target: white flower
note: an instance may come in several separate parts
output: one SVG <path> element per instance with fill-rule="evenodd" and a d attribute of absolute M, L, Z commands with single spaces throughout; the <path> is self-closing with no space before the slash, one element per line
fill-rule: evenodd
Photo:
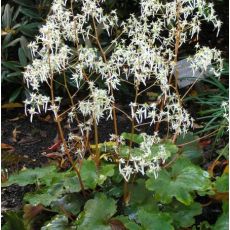
<path fill-rule="evenodd" d="M 51 107 L 47 110 L 51 110 L 54 114 L 55 118 L 57 118 L 59 109 L 59 106 L 58 106 L 54 104 L 49 106 Z"/>
<path fill-rule="evenodd" d="M 34 107 L 30 107 L 32 108 L 28 109 L 28 111 L 30 115 L 30 121 L 32 124 L 33 116 L 34 114 L 38 114 L 38 112 L 36 112 Z"/>

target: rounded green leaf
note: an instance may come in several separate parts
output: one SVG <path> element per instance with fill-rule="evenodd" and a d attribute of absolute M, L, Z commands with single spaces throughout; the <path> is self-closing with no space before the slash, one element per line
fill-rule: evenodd
<path fill-rule="evenodd" d="M 70 193 L 72 194 L 68 194 L 61 198 L 57 200 L 51 204 L 52 208 L 62 213 L 63 208 L 70 213 L 77 215 L 80 211 L 83 204 L 84 199 L 83 198 L 80 194 L 74 193 Z"/>
<path fill-rule="evenodd" d="M 83 162 L 80 173 L 84 184 L 85 188 L 95 189 L 98 181 L 98 176 L 96 167 L 94 161 L 90 160 L 83 160 Z"/>
<path fill-rule="evenodd" d="M 140 226 L 132 220 L 130 220 L 128 216 L 124 216 L 120 215 L 122 216 L 117 216 L 113 219 L 121 221 L 127 229 L 134 230 L 142 230 L 141 226 Z"/>
<path fill-rule="evenodd" d="M 20 186 L 26 186 L 26 185 L 38 183 L 39 181 L 40 180 L 46 177 L 51 174 L 56 173 L 57 173 L 56 167 L 51 165 L 51 166 L 40 168 L 30 169 L 26 169 L 22 171 L 21 170 L 18 174 L 14 174 L 10 176 L 8 181 L 4 184 L 1 186 L 8 186 L 13 184 L 17 184 Z"/>
<path fill-rule="evenodd" d="M 138 216 L 138 220 L 143 228 L 143 230 L 147 230 L 151 229 L 152 230 L 173 230 L 174 228 L 172 225 L 172 221 L 173 221 L 171 217 L 168 213 L 156 212 L 150 212 L 143 209 L 140 209 L 137 214 Z"/>
<path fill-rule="evenodd" d="M 212 185 L 208 173 L 199 167 L 194 165 L 189 161 L 183 158 L 176 161 L 169 172 L 165 168 L 159 172 L 158 178 L 156 178 L 151 174 L 149 174 L 150 178 L 146 182 L 146 187 L 151 191 L 155 191 L 155 198 L 163 203 L 170 203 L 174 196 L 177 200 L 186 205 L 190 205 L 193 201 L 193 197 L 192 196 L 195 191 L 201 194 L 209 194 L 212 189 Z"/>
<path fill-rule="evenodd" d="M 189 159 L 193 162 L 195 163 L 199 163 L 202 159 L 202 150 L 200 146 L 198 141 L 199 137 L 195 135 L 191 132 L 190 132 L 185 135 L 179 136 L 177 139 L 177 145 L 187 143 L 189 144 L 184 145 L 181 150 L 182 150 L 182 156 L 183 156 Z M 192 143 L 189 143 L 190 142 Z"/>
<path fill-rule="evenodd" d="M 43 230 L 68 230 L 75 229 L 74 227 L 69 225 L 68 220 L 68 218 L 64 215 L 56 215 L 53 219 L 40 229 Z"/>
<path fill-rule="evenodd" d="M 195 223 L 195 221 L 194 217 L 201 214 L 202 212 L 202 208 L 200 204 L 201 203 L 193 203 L 189 206 L 187 206 L 183 205 L 178 202 L 172 209 L 170 213 L 174 221 L 175 228 L 176 227 L 187 228 L 191 226 Z"/>
<path fill-rule="evenodd" d="M 217 177 L 216 182 L 216 187 L 217 191 L 222 193 L 230 191 L 229 190 L 229 174 L 224 174 L 220 177 Z"/>
<path fill-rule="evenodd" d="M 229 230 L 229 214 L 227 213 L 223 213 L 218 219 L 212 229 L 213 230 Z"/>
<path fill-rule="evenodd" d="M 91 229 L 96 230 L 111 230 L 109 223 L 110 218 L 116 213 L 116 202 L 111 198 L 107 198 L 104 194 L 100 193 L 98 194 L 97 194 L 95 198 L 87 201 L 84 208 L 84 213 L 83 211 L 82 216 L 78 222 L 77 220 L 77 229 L 80 230 L 87 230 Z"/>

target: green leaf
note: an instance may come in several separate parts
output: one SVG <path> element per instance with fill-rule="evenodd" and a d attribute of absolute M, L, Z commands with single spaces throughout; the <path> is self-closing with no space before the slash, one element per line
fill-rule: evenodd
<path fill-rule="evenodd" d="M 73 215 L 77 215 L 81 210 L 81 208 L 83 205 L 84 200 L 82 196 L 80 194 L 74 193 L 70 193 L 72 194 L 68 194 L 61 198 L 57 200 L 50 205 L 53 207 L 51 208 L 60 212 L 62 212 L 63 208 L 67 211 L 73 214 Z"/>
<path fill-rule="evenodd" d="M 82 163 L 81 171 L 80 171 L 84 186 L 85 186 L 85 188 L 95 189 L 98 181 L 98 176 L 96 167 L 94 161 L 90 160 L 83 160 L 83 165 Z"/>
<path fill-rule="evenodd" d="M 106 191 L 106 194 L 111 197 L 119 198 L 123 195 L 123 191 L 124 189 L 122 184 L 116 184 L 116 186 L 112 186 L 109 190 Z"/>
<path fill-rule="evenodd" d="M 193 203 L 189 206 L 185 206 L 179 203 L 178 203 L 172 208 L 170 213 L 174 221 L 174 226 L 178 228 L 179 227 L 183 228 L 187 228 L 193 225 L 195 222 L 194 216 L 200 215 L 202 212 L 202 208 L 200 204 L 201 203 Z"/>
<path fill-rule="evenodd" d="M 2 230 L 26 230 L 26 228 L 23 222 L 22 216 L 21 218 L 18 213 L 14 212 L 7 212 L 3 214 L 4 218 L 6 222 L 6 223 L 2 228 Z"/>
<path fill-rule="evenodd" d="M 219 157 L 223 155 L 226 159 L 229 159 L 229 142 L 225 147 L 217 151 L 217 152 L 219 155 Z"/>
<path fill-rule="evenodd" d="M 115 165 L 113 164 L 103 164 L 100 168 L 100 169 L 99 173 L 107 177 L 112 177 L 114 174 L 114 169 Z"/>
<path fill-rule="evenodd" d="M 14 78 L 11 80 L 15 80 L 15 77 L 21 77 L 22 76 L 22 72 L 21 71 L 18 71 L 14 72 L 9 74 L 8 73 L 6 77 L 9 81 L 9 78 Z"/>
<path fill-rule="evenodd" d="M 7 47 L 5 46 L 12 40 L 13 36 L 11 33 L 8 33 L 5 37 L 2 42 L 2 50 L 6 49 L 3 47 Z"/>
<path fill-rule="evenodd" d="M 77 178 L 75 172 L 71 171 L 70 172 L 60 173 L 53 173 L 55 174 L 50 173 L 49 177 L 43 178 L 41 178 L 41 183 L 45 185 L 46 186 L 42 189 L 32 193 L 27 193 L 24 198 L 24 200 L 33 205 L 36 205 L 41 204 L 45 206 L 49 206 L 52 202 L 57 201 L 63 194 L 79 192 L 81 190 L 78 179 Z"/>
<path fill-rule="evenodd" d="M 19 41 L 20 43 L 21 38 L 17 38 L 12 41 L 4 45 L 3 48 L 4 49 L 8 47 L 10 47 L 15 46 Z"/>
<path fill-rule="evenodd" d="M 14 7 L 10 7 L 10 5 L 8 4 L 6 4 L 4 10 L 4 12 L 2 12 L 2 21 L 3 27 L 10 28 L 11 28 L 12 17 L 14 9 Z"/>
<path fill-rule="evenodd" d="M 114 172 L 115 170 L 115 172 L 112 178 L 111 179 L 113 183 L 118 184 L 122 181 L 123 181 L 123 178 L 119 171 L 118 167 L 115 167 Z"/>
<path fill-rule="evenodd" d="M 150 204 L 152 207 L 154 206 L 152 194 L 150 191 L 145 188 L 145 180 L 143 179 L 139 179 L 132 185 L 132 189 L 130 199 L 130 206 L 135 207 L 137 210 L 139 206 L 142 206 Z"/>
<path fill-rule="evenodd" d="M 182 135 L 177 138 L 177 145 L 188 143 L 190 144 L 187 144 L 182 147 L 182 156 L 186 157 L 191 160 L 191 161 L 195 163 L 199 163 L 202 159 L 202 150 L 200 146 L 198 141 L 197 141 L 199 137 L 190 132 L 185 135 L 186 136 Z M 189 143 L 190 141 L 191 143 Z"/>
<path fill-rule="evenodd" d="M 152 154 L 151 159 L 153 156 L 157 156 L 160 151 L 161 151 L 161 149 L 162 145 L 165 149 L 165 159 L 169 158 L 171 155 L 177 153 L 178 149 L 177 146 L 172 143 L 167 141 L 166 143 L 154 144 L 151 148 L 151 152 Z"/>
<path fill-rule="evenodd" d="M 1 64 L 5 67 L 14 71 L 20 71 L 21 66 L 18 62 L 14 61 L 2 61 Z"/>
<path fill-rule="evenodd" d="M 31 10 L 27 8 L 23 7 L 20 7 L 20 12 L 25 15 L 31 18 L 41 19 L 41 16 L 35 11 L 37 10 Z"/>
<path fill-rule="evenodd" d="M 32 60 L 31 52 L 29 48 L 28 47 L 28 43 L 29 43 L 25 36 L 21 36 L 21 40 L 20 41 L 21 47 L 23 50 L 26 57 L 30 60 Z"/>
<path fill-rule="evenodd" d="M 115 165 L 111 164 L 102 164 L 98 171 L 97 169 L 94 161 L 90 160 L 83 160 L 83 163 L 80 171 L 84 186 L 85 186 L 85 188 L 95 189 L 98 184 L 101 185 L 102 185 L 107 178 L 108 177 L 112 177 L 114 174 L 114 169 Z"/>
<path fill-rule="evenodd" d="M 61 194 L 59 192 L 58 196 L 57 194 L 49 194 L 46 190 L 42 190 L 40 193 L 36 192 L 32 193 L 28 193 L 24 196 L 23 200 L 34 206 L 41 204 L 45 206 L 48 206 L 52 203 L 50 202 L 56 201 Z"/>
<path fill-rule="evenodd" d="M 229 174 L 224 173 L 221 177 L 217 177 L 216 180 L 216 187 L 217 191 L 222 193 L 230 191 L 229 190 Z"/>
<path fill-rule="evenodd" d="M 35 5 L 34 4 L 31 0 L 13 0 L 14 2 L 20 5 L 31 8 L 35 8 L 37 6 Z"/>
<path fill-rule="evenodd" d="M 4 80 L 11 83 L 16 84 L 20 84 L 21 86 L 23 75 L 21 71 L 15 71 L 17 72 L 10 73 L 5 76 L 4 75 Z"/>
<path fill-rule="evenodd" d="M 41 178 L 46 177 L 52 173 L 56 172 L 56 167 L 51 165 L 52 166 L 42 167 L 44 168 L 26 169 L 24 170 L 19 172 L 18 174 L 14 174 L 10 176 L 8 181 L 5 183 L 1 185 L 4 186 L 8 186 L 13 184 L 17 184 L 20 186 L 26 186 L 26 185 L 38 183 Z"/>
<path fill-rule="evenodd" d="M 127 133 L 125 132 L 120 135 L 124 138 L 124 139 L 129 140 L 138 144 L 139 144 L 144 141 L 143 137 L 141 135 L 137 134 Z"/>
<path fill-rule="evenodd" d="M 68 230 L 75 229 L 74 227 L 69 225 L 68 220 L 68 218 L 66 216 L 62 215 L 56 215 L 53 219 L 40 229 L 43 230 Z"/>
<path fill-rule="evenodd" d="M 130 220 L 128 216 L 126 216 L 120 215 L 122 216 L 117 216 L 113 219 L 121 221 L 124 225 L 126 228 L 126 229 L 135 230 L 142 230 L 142 228 L 132 220 Z"/>
<path fill-rule="evenodd" d="M 99 173 L 98 184 L 101 185 L 104 183 L 107 178 L 107 177 L 111 177 L 113 176 L 115 171 L 114 170 L 115 165 L 113 164 L 104 164 L 100 166 Z"/>
<path fill-rule="evenodd" d="M 199 228 L 198 229 L 201 230 L 210 230 L 211 229 L 211 225 L 206 221 L 201 222 L 198 226 Z M 196 228 L 196 226 L 193 226 L 192 230 L 197 230 L 197 226 Z"/>
<path fill-rule="evenodd" d="M 172 225 L 173 220 L 172 220 L 171 216 L 167 213 L 158 212 L 148 211 L 142 208 L 141 207 L 137 214 L 138 218 L 138 220 L 143 228 L 143 230 L 150 230 L 148 229 L 157 230 L 173 230 L 174 228 Z"/>
<path fill-rule="evenodd" d="M 77 223 L 77 229 L 80 230 L 87 230 L 91 229 L 96 230 L 111 230 L 111 228 L 109 225 L 109 221 L 112 216 L 116 213 L 116 202 L 111 198 L 107 198 L 104 194 L 100 193 L 98 194 L 97 194 L 95 198 L 87 201 L 84 208 L 84 211 L 81 218 Z"/>
<path fill-rule="evenodd" d="M 23 49 L 21 48 L 19 48 L 18 51 L 19 63 L 20 61 L 21 66 L 26 66 L 27 64 L 27 59 Z"/>
<path fill-rule="evenodd" d="M 172 170 L 168 171 L 164 169 L 159 172 L 158 178 L 155 179 L 154 175 L 148 174 L 150 178 L 147 180 L 146 185 L 147 189 L 155 192 L 155 198 L 163 203 L 170 203 L 174 196 L 177 200 L 186 205 L 190 205 L 193 201 L 193 195 L 196 190 L 200 195 L 209 194 L 212 192 L 212 185 L 209 176 L 208 172 L 204 171 L 199 167 L 194 165 L 186 159 L 181 158 L 176 161 L 172 167 Z"/>
<path fill-rule="evenodd" d="M 227 213 L 223 213 L 218 219 L 212 229 L 213 230 L 229 230 L 229 214 Z"/>
<path fill-rule="evenodd" d="M 178 148 L 177 145 L 175 145 L 171 140 L 167 140 L 163 143 L 161 144 L 165 147 L 166 151 L 170 152 L 172 156 L 173 155 L 176 154 L 178 152 Z"/>
<path fill-rule="evenodd" d="M 14 102 L 18 97 L 21 93 L 23 89 L 23 87 L 20 87 L 15 90 L 13 92 L 10 96 L 9 101 L 10 102 Z"/>
<path fill-rule="evenodd" d="M 119 155 L 123 158 L 128 158 L 129 156 L 131 150 L 132 152 L 132 149 L 131 149 L 127 146 L 120 146 L 119 153 Z"/>
<path fill-rule="evenodd" d="M 35 33 L 37 33 L 38 29 L 41 25 L 41 23 L 35 22 L 27 24 L 25 24 L 20 26 L 19 28 L 20 32 L 21 32 L 25 35 L 30 37 L 34 37 Z"/>
<path fill-rule="evenodd" d="M 66 174 L 62 181 L 59 183 L 63 183 L 63 186 L 66 192 L 70 193 L 82 191 L 81 190 L 80 184 L 75 172 L 74 172 L 72 173 L 71 174 L 71 175 Z"/>

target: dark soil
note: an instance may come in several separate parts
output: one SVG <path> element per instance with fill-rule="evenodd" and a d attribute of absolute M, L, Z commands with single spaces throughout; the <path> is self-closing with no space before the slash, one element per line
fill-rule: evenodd
<path fill-rule="evenodd" d="M 55 129 L 55 124 L 52 122 L 47 122 L 40 120 L 36 117 L 32 123 L 29 122 L 29 117 L 25 116 L 23 110 L 13 110 L 2 110 L 2 128 L 1 143 L 8 144 L 14 147 L 14 149 L 6 150 L 2 149 L 2 160 L 1 164 L 2 168 L 2 173 L 7 170 L 9 174 L 13 172 L 16 172 L 24 167 L 29 168 L 41 167 L 43 165 L 47 162 L 47 158 L 40 153 L 46 151 L 48 147 L 52 145 L 57 132 Z M 13 185 L 2 189 L 2 211 L 10 209 L 17 209 L 21 208 L 23 195 L 27 192 L 31 190 L 31 186 L 22 187 L 15 185 Z M 13 134 L 15 130 L 17 133 L 16 138 Z"/>

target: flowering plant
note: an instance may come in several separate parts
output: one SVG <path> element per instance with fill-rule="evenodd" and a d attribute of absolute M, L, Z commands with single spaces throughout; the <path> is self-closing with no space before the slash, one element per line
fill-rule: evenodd
<path fill-rule="evenodd" d="M 67 157 L 77 175 L 80 187 L 76 192 L 81 191 L 86 198 L 88 189 L 93 189 L 103 184 L 105 180 L 114 175 L 114 170 L 118 169 L 124 180 L 124 188 L 123 197 L 126 204 L 131 203 L 134 210 L 139 201 L 130 201 L 129 184 L 131 180 L 133 184 L 136 176 L 149 176 L 146 184 L 148 200 L 149 191 L 155 191 L 156 199 L 165 204 L 171 203 L 173 197 L 183 205 L 189 205 L 193 203 L 192 197 L 195 190 L 200 194 L 212 194 L 212 186 L 207 173 L 183 158 L 174 162 L 178 157 L 178 149 L 175 143 L 179 135 L 185 135 L 193 126 L 193 119 L 183 106 L 183 98 L 178 91 L 178 81 L 179 75 L 177 63 L 179 56 L 179 50 L 192 39 L 199 36 L 202 22 L 212 23 L 218 35 L 222 23 L 217 18 L 212 4 L 202 0 L 175 0 L 166 2 L 157 0 L 140 0 L 140 16 L 130 15 L 127 21 L 120 21 L 115 9 L 107 13 L 103 8 L 104 0 L 78 0 L 72 1 L 54 0 L 45 25 L 40 29 L 40 33 L 29 46 L 34 59 L 32 64 L 26 67 L 24 77 L 29 89 L 33 91 L 25 102 L 25 112 L 29 114 L 31 123 L 34 115 L 48 110 L 52 111 L 58 126 L 60 138 L 62 142 L 61 150 Z M 194 75 L 198 69 L 205 72 L 208 68 L 218 78 L 222 70 L 223 61 L 221 57 L 221 52 L 213 48 L 202 46 L 197 42 L 194 48 L 194 55 L 187 58 L 191 64 Z M 92 229 L 93 223 L 88 223 L 87 219 L 96 214 L 90 212 L 90 208 L 97 206 L 98 202 L 107 203 L 111 202 L 104 195 L 98 194 L 95 199 L 87 201 L 83 220 L 78 220 L 79 229 Z M 124 111 L 117 105 L 116 96 L 119 92 L 120 86 L 126 84 L 131 85 L 134 91 L 134 97 L 129 103 L 129 112 Z M 100 144 L 98 128 L 100 121 L 109 119 L 113 120 L 114 132 L 104 145 Z M 62 99 L 56 94 L 54 85 L 58 76 L 62 76 L 64 82 L 63 86 L 69 97 L 70 105 L 68 109 L 62 111 Z M 145 229 L 149 229 L 143 217 L 151 212 L 145 206 L 135 217 L 127 219 L 123 216 L 116 219 L 129 226 L 133 219 Z M 77 126 L 81 134 L 77 139 L 80 144 L 77 148 L 72 148 L 72 144 L 77 138 L 71 131 L 66 139 L 62 129 L 62 121 L 66 118 L 69 126 Z M 120 133 L 117 112 L 123 113 L 131 125 L 130 133 Z M 144 95 L 154 89 L 159 92 L 157 98 L 151 102 L 145 101 Z M 173 229 L 171 220 L 165 213 L 158 216 L 166 225 L 165 229 Z M 115 204 L 112 200 L 107 214 L 108 218 L 114 215 Z M 42 95 L 41 90 L 45 84 L 50 88 L 50 95 Z M 187 182 L 192 174 L 196 179 L 197 187 L 192 183 L 187 187 Z M 151 133 L 140 132 L 139 128 L 146 126 L 151 126 Z M 68 87 L 67 80 L 75 85 L 76 91 L 72 94 Z M 135 182 L 136 188 L 145 187 L 143 179 Z M 105 162 L 113 165 L 116 169 L 106 168 Z M 98 218 L 100 223 L 98 229 L 107 229 Z M 159 132 L 161 124 L 166 127 L 165 132 Z M 165 196 L 161 195 L 160 190 L 161 184 L 166 185 L 162 189 Z M 94 133 L 94 145 L 90 137 L 90 132 Z M 101 41 L 102 34 L 106 39 L 106 44 Z M 173 164 L 171 172 L 165 170 Z M 183 223 L 179 226 L 188 227 L 188 223 Z M 82 88 L 86 91 L 82 100 Z M 200 208 L 194 214 L 200 214 Z M 48 183 L 41 178 L 42 183 Z"/>
<path fill-rule="evenodd" d="M 212 23 L 219 33 L 221 23 L 217 18 L 212 4 L 201 1 L 181 0 L 164 3 L 146 0 L 141 1 L 141 13 L 139 17 L 133 15 L 125 22 L 120 22 L 115 10 L 106 14 L 101 6 L 104 2 L 88 0 L 76 1 L 80 6 L 79 12 L 74 11 L 73 0 L 68 8 L 68 1 L 54 0 L 46 23 L 40 30 L 40 34 L 29 46 L 34 59 L 32 65 L 27 66 L 24 76 L 28 86 L 34 91 L 25 102 L 25 110 L 31 115 L 31 122 L 34 114 L 41 112 L 41 106 L 45 111 L 49 110 L 53 111 L 56 120 L 61 134 L 61 120 L 67 114 L 69 125 L 77 123 L 82 135 L 82 140 L 89 140 L 89 133 L 94 126 L 96 146 L 98 142 L 98 135 L 97 126 L 102 118 L 113 119 L 114 123 L 114 133 L 118 138 L 117 109 L 114 93 L 118 92 L 121 84 L 131 84 L 136 92 L 134 98 L 130 103 L 130 115 L 126 115 L 132 123 L 131 133 L 134 134 L 136 127 L 147 123 L 151 125 L 155 131 L 153 136 L 148 136 L 143 133 L 144 141 L 141 145 L 144 156 L 149 153 L 148 148 L 160 141 L 158 135 L 159 123 L 167 123 L 168 131 L 173 134 L 172 141 L 176 140 L 177 135 L 186 133 L 193 124 L 193 120 L 183 106 L 182 98 L 178 91 L 178 75 L 177 64 L 179 48 L 185 44 L 195 36 L 199 35 L 201 23 L 205 21 Z M 200 46 L 198 42 L 195 47 L 196 53 L 188 58 L 191 62 L 191 67 L 194 73 L 198 69 L 206 70 L 209 66 L 216 76 L 220 76 L 223 64 L 220 55 L 220 51 Z M 68 93 L 71 103 L 71 107 L 61 114 L 61 98 L 55 95 L 54 86 L 56 75 L 62 75 L 66 83 L 67 77 L 74 82 L 77 90 L 74 94 L 70 94 L 67 84 L 64 85 Z M 146 92 L 157 86 L 161 91 L 157 100 L 151 103 L 140 103 L 139 98 Z M 132 158 L 132 154 L 126 163 L 123 158 L 119 158 L 120 172 L 128 178 L 133 171 L 128 164 Z M 155 162 L 153 168 L 151 156 L 142 166 L 142 171 L 144 175 L 146 166 L 159 170 L 159 164 Z M 79 91 L 85 84 L 88 88 L 88 96 L 82 100 L 78 99 Z M 50 89 L 50 96 L 40 94 L 42 84 L 47 84 Z M 100 33 L 108 37 L 108 45 L 103 48 L 100 40 Z M 69 157 L 68 142 L 62 134 L 63 149 Z M 89 143 L 82 141 L 81 156 L 85 155 Z M 99 165 L 100 154 L 97 147 L 94 158 L 97 165 Z M 158 158 L 162 158 L 163 163 L 166 160 L 161 147 Z M 121 32 L 118 36 L 114 37 L 114 31 L 119 28 Z M 103 83 L 103 88 L 99 88 L 97 83 L 100 79 Z M 83 116 L 83 120 L 78 117 Z"/>

